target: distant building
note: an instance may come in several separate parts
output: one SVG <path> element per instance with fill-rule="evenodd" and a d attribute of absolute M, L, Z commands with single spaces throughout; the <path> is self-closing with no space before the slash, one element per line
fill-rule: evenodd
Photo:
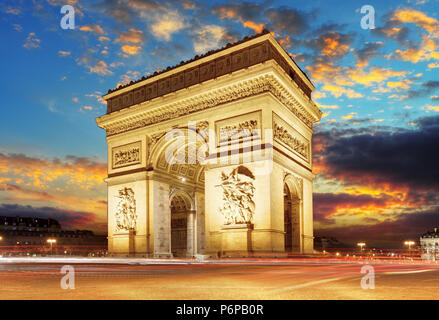
<path fill-rule="evenodd" d="M 420 237 L 420 241 L 422 252 L 421 258 L 424 260 L 430 260 L 434 261 L 439 260 L 439 235 L 438 228 L 433 228 L 435 229 L 424 234 Z"/>
<path fill-rule="evenodd" d="M 340 248 L 344 247 L 343 246 L 343 244 L 339 242 L 336 238 L 332 237 L 320 236 L 316 236 L 314 239 L 314 249 L 319 251 L 324 250 Z"/>
<path fill-rule="evenodd" d="M 60 223 L 54 219 L 48 219 L 36 217 L 14 217 L 0 216 L 0 235 L 1 239 L 0 244 L 0 254 L 7 255 L 19 255 L 42 254 L 46 253 L 50 247 L 47 241 L 49 239 L 55 239 L 56 241 L 51 249 L 51 253 L 58 254 L 85 254 L 94 250 L 103 250 L 106 246 L 106 236 L 101 236 L 95 235 L 91 230 L 62 230 Z"/>

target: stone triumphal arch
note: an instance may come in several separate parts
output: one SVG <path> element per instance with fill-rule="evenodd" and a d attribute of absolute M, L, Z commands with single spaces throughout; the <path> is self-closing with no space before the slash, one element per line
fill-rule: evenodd
<path fill-rule="evenodd" d="M 108 147 L 108 244 L 110 253 L 115 255 L 168 256 L 184 257 L 202 254 L 213 256 L 258 255 L 269 253 L 313 252 L 312 174 L 311 149 L 312 125 L 321 118 L 321 112 L 311 100 L 312 83 L 268 31 L 257 35 L 208 53 L 108 92 L 104 97 L 107 102 L 107 114 L 97 118 L 98 125 L 106 130 Z"/>

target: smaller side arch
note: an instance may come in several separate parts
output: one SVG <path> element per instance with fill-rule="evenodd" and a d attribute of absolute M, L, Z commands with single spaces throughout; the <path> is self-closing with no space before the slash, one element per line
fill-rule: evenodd
<path fill-rule="evenodd" d="M 170 193 L 169 202 L 172 203 L 172 200 L 177 196 L 184 200 L 188 206 L 189 210 L 195 210 L 195 202 L 193 198 L 187 191 L 179 189 L 173 189 Z"/>
<path fill-rule="evenodd" d="M 286 174 L 284 178 L 284 230 L 285 234 L 284 243 L 285 251 L 299 253 L 303 252 L 303 211 L 302 207 L 303 203 L 302 186 L 300 179 L 291 174 Z"/>

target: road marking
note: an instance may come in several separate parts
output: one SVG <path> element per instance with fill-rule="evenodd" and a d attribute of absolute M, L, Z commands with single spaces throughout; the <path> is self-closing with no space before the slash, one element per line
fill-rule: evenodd
<path fill-rule="evenodd" d="M 326 279 L 322 280 L 314 281 L 309 282 L 293 286 L 285 287 L 273 290 L 272 292 L 280 292 L 288 290 L 298 289 L 314 285 L 331 282 L 336 281 L 342 279 L 340 278 L 332 278 L 330 279 Z"/>
<path fill-rule="evenodd" d="M 435 269 L 426 269 L 422 270 L 406 271 L 394 271 L 384 272 L 384 274 L 406 274 L 419 273 L 431 271 L 435 271 Z"/>

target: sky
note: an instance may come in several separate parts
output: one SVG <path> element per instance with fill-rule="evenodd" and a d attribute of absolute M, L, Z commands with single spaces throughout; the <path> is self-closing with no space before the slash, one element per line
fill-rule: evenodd
<path fill-rule="evenodd" d="M 311 79 L 316 88 L 312 98 L 324 113 L 321 121 L 314 125 L 313 149 L 314 183 L 314 235 L 332 236 L 347 244 L 361 240 L 377 246 L 400 248 L 403 240 L 418 239 L 421 234 L 439 225 L 439 150 L 439 0 L 383 1 L 235 1 L 69 0 L 9 0 L 0 2 L 1 67 L 0 166 L 0 214 L 56 218 L 66 229 L 89 229 L 102 234 L 106 229 L 106 152 L 105 132 L 96 125 L 95 118 L 107 112 L 102 96 L 109 90 L 226 44 L 268 29 Z M 75 8 L 75 29 L 61 29 L 61 7 L 67 3 Z M 363 29 L 361 7 L 366 4 L 374 7 L 374 29 Z"/>

